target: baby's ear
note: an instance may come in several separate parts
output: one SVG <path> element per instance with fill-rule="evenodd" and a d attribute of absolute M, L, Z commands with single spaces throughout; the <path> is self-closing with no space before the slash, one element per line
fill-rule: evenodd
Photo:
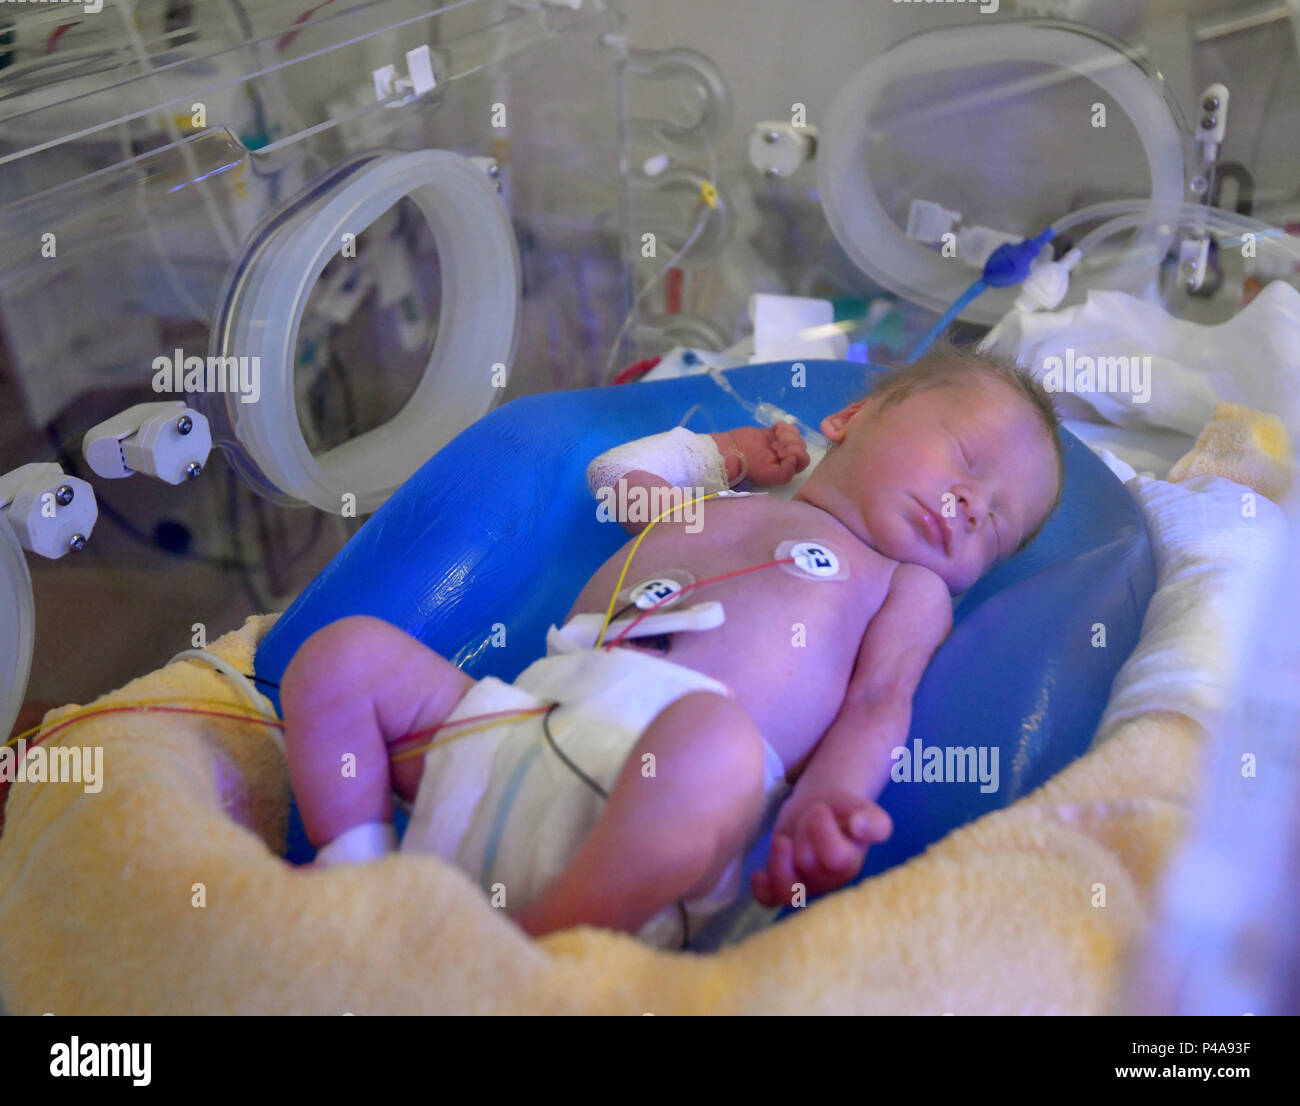
<path fill-rule="evenodd" d="M 868 397 L 853 402 L 841 410 L 824 418 L 820 425 L 820 431 L 826 438 L 833 442 L 843 441 L 847 431 L 848 422 L 868 403 Z"/>

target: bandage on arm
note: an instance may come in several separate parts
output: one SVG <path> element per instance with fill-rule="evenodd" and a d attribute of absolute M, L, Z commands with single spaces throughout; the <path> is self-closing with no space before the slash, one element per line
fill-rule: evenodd
<path fill-rule="evenodd" d="M 729 488 L 727 462 L 713 435 L 697 434 L 679 426 L 671 431 L 638 439 L 607 451 L 593 460 L 586 471 L 592 496 L 598 496 L 602 488 L 616 487 L 619 481 L 633 472 L 650 473 L 675 487 L 703 489 L 706 494 Z"/>

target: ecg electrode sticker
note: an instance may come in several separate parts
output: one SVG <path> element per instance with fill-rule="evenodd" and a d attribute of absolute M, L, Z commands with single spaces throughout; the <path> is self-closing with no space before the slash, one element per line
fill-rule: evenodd
<path fill-rule="evenodd" d="M 658 610 L 663 610 L 674 605 L 680 592 L 696 581 L 693 575 L 684 570 L 670 569 L 651 577 L 620 593 L 619 599 L 624 603 L 634 603 L 638 609 L 647 610 L 654 607 Z"/>
<path fill-rule="evenodd" d="M 792 563 L 783 563 L 778 566 L 784 571 L 800 577 L 821 580 L 842 580 L 850 578 L 847 562 L 827 543 L 811 540 L 785 541 L 779 544 L 774 558 L 783 562 L 786 558 L 793 558 Z"/>

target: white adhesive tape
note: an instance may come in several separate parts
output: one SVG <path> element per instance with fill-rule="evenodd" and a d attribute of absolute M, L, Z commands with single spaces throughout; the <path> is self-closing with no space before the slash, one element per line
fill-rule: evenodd
<path fill-rule="evenodd" d="M 788 573 L 805 579 L 826 580 L 842 580 L 850 578 L 847 560 L 828 543 L 810 539 L 794 541 L 782 541 L 776 549 L 776 559 L 781 560 L 792 558 L 792 563 L 782 563 L 779 567 Z"/>
<path fill-rule="evenodd" d="M 647 610 L 661 603 L 660 610 L 669 607 L 676 603 L 680 592 L 696 581 L 693 575 L 684 570 L 670 569 L 642 581 L 620 593 L 619 599 L 624 603 L 633 603 L 641 610 Z"/>

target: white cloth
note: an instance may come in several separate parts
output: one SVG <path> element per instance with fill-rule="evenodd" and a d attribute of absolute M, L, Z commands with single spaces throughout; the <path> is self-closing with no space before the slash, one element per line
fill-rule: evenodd
<path fill-rule="evenodd" d="M 559 758 L 543 737 L 541 713 L 435 746 L 426 753 L 424 771 L 401 851 L 433 853 L 462 869 L 492 897 L 495 884 L 505 888 L 505 909 L 513 914 L 529 903 L 565 868 L 604 809 L 605 801 Z M 704 690 L 730 695 L 726 686 L 702 674 L 646 652 L 620 647 L 548 656 L 529 666 L 511 685 L 491 676 L 479 681 L 465 695 L 447 720 L 492 712 L 527 709 L 558 700 L 561 704 L 548 717 L 555 744 L 608 794 L 646 727 L 661 710 L 689 692 Z M 740 894 L 741 853 L 707 896 L 685 903 L 691 935 Z M 682 941 L 680 917 L 675 903 L 650 920 L 636 936 L 660 947 L 678 947 Z M 773 800 L 787 787 L 781 759 L 765 741 L 765 793 Z"/>
<path fill-rule="evenodd" d="M 1285 540 L 1286 520 L 1281 507 L 1250 489 L 1217 476 L 1200 476 L 1175 484 L 1135 475 L 1127 484 L 1140 505 L 1156 559 L 1158 583 L 1144 619 L 1140 641 L 1116 677 L 1094 743 L 1105 741 L 1124 721 L 1151 710 L 1181 711 L 1211 732 L 1221 719 L 1255 630 L 1254 620 L 1262 615 L 1262 593 Z"/>
<path fill-rule="evenodd" d="M 1293 438 L 1300 432 L 1300 291 L 1276 280 L 1228 322 L 1211 327 L 1172 318 L 1160 303 L 1117 292 L 1091 292 L 1083 305 L 1054 313 L 1010 313 L 983 345 L 1011 355 L 1041 378 L 1047 357 L 1151 356 L 1150 402 L 1135 404 L 1127 394 L 1055 394 L 1058 410 L 1088 421 L 1066 421 L 1065 426 L 1083 438 L 1133 494 L 1141 509 L 1157 564 L 1157 587 L 1144 618 L 1140 640 L 1115 680 L 1093 744 L 1107 740 L 1127 720 L 1151 710 L 1180 711 L 1211 731 L 1222 717 L 1260 610 L 1260 592 L 1284 538 L 1285 518 L 1278 505 L 1225 478 L 1204 476 L 1173 484 L 1137 472 L 1166 473 L 1213 417 L 1216 403 L 1227 401 L 1278 414 Z M 1255 514 L 1242 510 L 1247 496 Z"/>
<path fill-rule="evenodd" d="M 1064 418 L 1108 423 L 1131 430 L 1161 429 L 1194 438 L 1213 417 L 1216 403 L 1226 401 L 1277 414 L 1292 437 L 1300 436 L 1300 292 L 1283 281 L 1273 281 L 1248 305 L 1225 323 L 1209 326 L 1172 318 L 1161 303 L 1118 292 L 1090 291 L 1085 304 L 1056 312 L 1010 313 L 981 345 L 1015 358 L 1038 377 L 1044 378 L 1047 358 L 1150 357 L 1150 397 L 1140 404 L 1130 394 L 1057 392 L 1053 397 Z M 1160 472 L 1162 468 L 1126 454 L 1119 437 L 1101 443 L 1138 468 Z M 1168 451 L 1156 445 L 1152 451 L 1163 454 Z"/>
<path fill-rule="evenodd" d="M 592 495 L 598 497 L 602 488 L 617 486 L 619 480 L 633 470 L 645 471 L 661 477 L 671 485 L 680 488 L 702 488 L 707 494 L 728 488 L 724 458 L 713 439 L 705 434 L 697 434 L 683 427 L 678 427 L 671 431 L 642 438 L 613 448 L 600 455 L 589 464 L 587 471 L 588 482 Z"/>

